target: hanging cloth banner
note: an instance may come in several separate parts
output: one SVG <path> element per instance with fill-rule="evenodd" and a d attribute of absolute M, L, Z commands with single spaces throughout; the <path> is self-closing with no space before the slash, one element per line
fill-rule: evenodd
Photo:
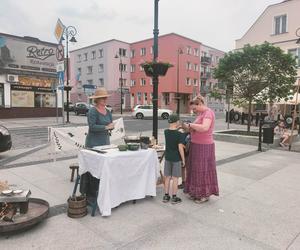
<path fill-rule="evenodd" d="M 88 132 L 88 126 L 78 126 L 76 127 L 65 127 L 61 128 L 51 127 L 48 128 L 48 139 L 52 145 L 55 151 L 68 151 L 81 149 L 85 147 L 85 142 L 86 136 Z M 118 119 L 113 121 L 115 127 L 111 133 L 110 142 L 113 143 L 118 141 L 122 139 L 125 135 L 124 122 L 122 117 Z"/>

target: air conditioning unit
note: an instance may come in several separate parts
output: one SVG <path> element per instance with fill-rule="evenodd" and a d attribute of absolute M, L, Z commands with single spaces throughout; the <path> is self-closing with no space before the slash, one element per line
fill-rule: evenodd
<path fill-rule="evenodd" d="M 7 82 L 13 83 L 18 82 L 18 76 L 16 75 L 7 75 Z"/>

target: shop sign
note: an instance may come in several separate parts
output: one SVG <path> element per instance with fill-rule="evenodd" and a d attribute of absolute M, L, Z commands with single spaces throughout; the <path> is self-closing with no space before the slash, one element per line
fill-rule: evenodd
<path fill-rule="evenodd" d="M 30 86 L 22 85 L 11 85 L 11 90 L 29 91 L 48 92 L 53 92 L 53 90 L 51 88 L 43 87 Z"/>
<path fill-rule="evenodd" d="M 3 35 L 0 34 L 0 69 L 14 69 L 18 68 L 23 71 L 27 71 L 40 72 L 45 71 L 50 72 L 51 70 L 55 72 L 57 63 L 56 55 L 56 51 L 57 45 L 43 42 L 37 40 L 33 42 L 27 39 L 25 39 Z"/>

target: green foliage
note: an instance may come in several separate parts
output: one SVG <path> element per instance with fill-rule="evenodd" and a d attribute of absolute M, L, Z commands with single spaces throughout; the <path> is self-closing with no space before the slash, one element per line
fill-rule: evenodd
<path fill-rule="evenodd" d="M 214 77 L 226 85 L 226 89 L 230 90 L 231 88 L 233 101 L 242 105 L 247 104 L 249 114 L 251 111 L 251 103 L 254 102 L 260 103 L 273 102 L 285 98 L 289 95 L 293 85 L 295 83 L 297 72 L 296 60 L 290 54 L 286 54 L 278 47 L 276 47 L 268 43 L 263 43 L 265 44 L 252 46 L 246 45 L 243 49 L 227 53 L 220 61 L 218 66 L 214 71 Z M 249 123 L 248 132 L 250 129 L 250 125 Z"/>

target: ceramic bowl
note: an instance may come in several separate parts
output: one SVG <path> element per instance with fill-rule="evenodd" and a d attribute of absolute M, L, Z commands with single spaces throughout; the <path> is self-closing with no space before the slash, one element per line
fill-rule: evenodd
<path fill-rule="evenodd" d="M 128 146 L 126 145 L 118 145 L 119 152 L 120 151 L 127 151 Z"/>
<path fill-rule="evenodd" d="M 140 145 L 139 143 L 127 143 L 128 149 L 128 150 L 135 151 L 139 149 Z"/>

